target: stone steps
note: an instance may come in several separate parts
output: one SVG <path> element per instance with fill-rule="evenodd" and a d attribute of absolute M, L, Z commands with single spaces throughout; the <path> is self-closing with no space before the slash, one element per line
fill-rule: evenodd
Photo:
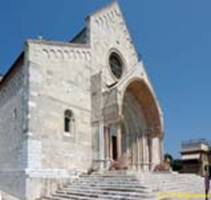
<path fill-rule="evenodd" d="M 141 200 L 139 199 L 148 200 L 155 200 L 156 197 L 152 190 L 141 184 L 139 180 L 135 176 L 131 175 L 115 173 L 113 174 L 95 174 L 90 176 L 88 175 L 82 175 L 79 179 L 75 180 L 72 184 L 67 184 L 61 189 L 57 191 L 51 196 L 51 200 L 79 199 L 90 200 L 94 199 L 107 200 Z"/>
<path fill-rule="evenodd" d="M 137 193 L 150 193 L 153 191 L 149 190 L 144 190 L 131 187 L 129 188 L 124 188 L 120 187 L 116 188 L 110 187 L 106 186 L 108 187 L 102 187 L 98 186 L 92 187 L 76 187 L 72 186 L 74 187 L 68 188 L 69 189 L 64 188 L 63 191 L 68 191 L 73 189 L 75 190 L 79 189 L 83 189 L 85 192 L 88 191 L 94 191 L 92 192 L 99 191 L 107 192 L 110 191 L 108 192 L 123 193 L 132 193 L 130 194 Z"/>
<path fill-rule="evenodd" d="M 159 173 L 161 174 L 150 174 L 147 176 L 143 176 L 142 178 L 146 185 L 151 188 L 157 191 L 168 193 L 172 193 L 174 192 L 186 194 L 203 194 L 204 192 L 204 183 L 203 178 L 200 177 L 196 175 L 190 174 L 163 174 Z"/>
<path fill-rule="evenodd" d="M 109 193 L 105 193 L 99 192 L 101 193 L 92 192 L 88 193 L 83 191 L 79 193 L 80 192 L 69 192 L 65 194 L 58 193 L 53 196 L 69 199 L 67 198 L 71 199 L 73 197 L 78 198 L 78 196 L 82 197 L 92 199 L 90 198 L 101 199 L 128 199 L 132 200 L 143 199 L 153 199 L 153 196 L 141 195 L 132 196 L 132 195 L 128 193 L 128 194 Z"/>
<path fill-rule="evenodd" d="M 163 174 L 159 173 L 133 174 L 129 174 L 121 172 L 107 172 L 103 174 L 83 175 L 76 180 L 70 184 L 65 185 L 62 189 L 57 190 L 51 197 L 47 198 L 43 198 L 42 200 L 66 200 L 70 199 L 77 200 L 91 200 L 95 199 L 106 200 L 155 200 L 157 192 L 171 193 L 172 192 L 187 194 L 188 193 L 199 193 L 203 194 L 204 191 L 203 180 L 202 178 L 195 175 L 187 174 L 175 174 L 169 173 Z M 168 199 L 175 199 L 173 198 L 165 198 Z"/>
<path fill-rule="evenodd" d="M 151 191 L 150 193 L 146 191 L 145 193 L 144 191 L 140 194 L 135 191 L 123 192 L 125 191 L 121 192 L 123 191 L 108 190 L 100 188 L 99 189 L 95 188 L 95 189 L 82 188 L 78 188 L 74 189 L 75 188 L 70 188 L 66 190 L 64 188 L 62 192 L 60 190 L 60 193 L 67 194 L 70 192 L 77 192 L 92 193 L 92 192 L 97 193 L 108 194 L 117 195 L 115 194 L 122 195 L 128 195 L 136 197 L 141 197 L 145 196 L 149 194 L 151 194 Z"/>

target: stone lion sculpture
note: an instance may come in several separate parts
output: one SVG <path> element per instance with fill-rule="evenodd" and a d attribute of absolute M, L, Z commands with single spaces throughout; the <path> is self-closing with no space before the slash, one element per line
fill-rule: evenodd
<path fill-rule="evenodd" d="M 127 170 L 129 168 L 128 157 L 129 156 L 124 155 L 122 156 L 117 160 L 112 160 L 109 168 L 109 171 L 114 170 Z"/>
<path fill-rule="evenodd" d="M 164 161 L 157 165 L 155 167 L 153 171 L 156 172 L 168 172 L 172 171 L 171 167 L 171 163 L 170 165 L 171 161 L 169 159 L 165 159 Z"/>

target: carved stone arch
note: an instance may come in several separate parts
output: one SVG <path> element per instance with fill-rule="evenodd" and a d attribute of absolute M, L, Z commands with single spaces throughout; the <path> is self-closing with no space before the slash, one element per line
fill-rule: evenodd
<path fill-rule="evenodd" d="M 50 49 L 50 54 L 53 59 L 57 59 L 58 58 L 58 54 L 57 53 L 54 49 Z"/>
<path fill-rule="evenodd" d="M 100 23 L 98 19 L 99 18 L 95 19 L 96 24 L 99 25 Z"/>
<path fill-rule="evenodd" d="M 116 15 L 115 16 L 115 11 L 113 10 L 112 9 L 111 14 L 111 15 L 113 19 Z"/>
<path fill-rule="evenodd" d="M 83 59 L 87 60 L 87 55 L 85 51 L 83 51 L 81 52 Z"/>
<path fill-rule="evenodd" d="M 130 79 L 120 87 L 117 94 L 118 94 L 120 101 L 118 104 L 119 106 L 119 120 L 116 120 L 117 134 L 117 138 L 118 158 L 122 157 L 126 158 L 132 168 L 135 169 L 151 170 L 154 166 L 154 165 L 160 163 L 162 158 L 161 147 L 163 132 L 162 121 L 162 117 L 160 114 L 159 107 L 152 89 L 148 83 L 143 79 L 138 76 Z"/>
<path fill-rule="evenodd" d="M 88 50 L 87 55 L 87 59 L 90 60 L 91 58 L 91 54 Z"/>
<path fill-rule="evenodd" d="M 74 50 L 70 50 L 69 55 L 71 59 L 75 59 L 75 51 Z"/>
<path fill-rule="evenodd" d="M 105 23 L 109 22 L 108 21 L 106 14 L 102 16 L 103 18 Z"/>
<path fill-rule="evenodd" d="M 59 49 L 57 50 L 58 56 L 59 59 L 64 59 L 63 51 Z"/>
<path fill-rule="evenodd" d="M 43 49 L 42 51 L 45 57 L 50 58 L 50 57 L 49 53 L 47 49 Z"/>
<path fill-rule="evenodd" d="M 121 16 L 120 12 L 116 9 L 114 9 L 114 12 L 116 16 L 120 17 Z"/>
<path fill-rule="evenodd" d="M 76 59 L 80 60 L 81 58 L 82 60 L 82 55 L 80 51 L 78 49 L 76 52 Z"/>
<path fill-rule="evenodd" d="M 120 108 L 119 110 L 121 114 L 123 112 L 124 98 L 127 91 L 131 91 L 140 104 L 143 108 L 143 111 L 146 118 L 147 126 L 151 131 L 155 131 L 161 138 L 163 134 L 163 128 L 162 117 L 160 111 L 159 104 L 158 104 L 155 96 L 151 88 L 146 81 L 142 78 L 138 77 L 134 77 L 127 82 L 122 89 L 120 95 L 121 93 L 120 100 Z"/>
<path fill-rule="evenodd" d="M 64 50 L 64 59 L 68 59 L 69 57 L 69 51 L 68 50 Z"/>
<path fill-rule="evenodd" d="M 105 26 L 109 28 L 109 19 L 108 19 L 106 14 L 104 15 L 103 16 Z"/>
<path fill-rule="evenodd" d="M 99 17 L 100 26 L 102 27 L 104 25 L 104 21 L 102 17 Z"/>

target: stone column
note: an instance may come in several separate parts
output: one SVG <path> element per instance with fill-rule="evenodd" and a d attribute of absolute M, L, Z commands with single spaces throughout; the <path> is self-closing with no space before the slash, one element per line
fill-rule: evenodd
<path fill-rule="evenodd" d="M 127 128 L 126 132 L 125 137 L 126 135 L 126 154 L 128 159 L 128 163 L 132 164 L 131 163 L 130 152 L 130 138 L 129 133 Z"/>
<path fill-rule="evenodd" d="M 142 139 L 143 151 L 143 170 L 145 171 L 149 171 L 149 150 L 148 146 L 147 137 L 146 135 L 143 135 Z"/>
<path fill-rule="evenodd" d="M 100 121 L 99 124 L 99 157 L 100 169 L 103 169 L 104 168 L 105 152 L 104 137 L 104 126 L 102 121 Z"/>
<path fill-rule="evenodd" d="M 145 162 L 145 148 L 144 144 L 145 146 L 144 136 L 143 134 L 141 139 L 142 149 L 142 170 L 145 171 L 145 164 L 144 166 Z"/>
<path fill-rule="evenodd" d="M 135 161 L 136 163 L 135 156 L 136 152 L 135 147 L 135 134 L 133 131 L 131 136 L 132 138 L 131 148 L 132 158 L 132 169 L 135 170 Z"/>
<path fill-rule="evenodd" d="M 117 125 L 117 149 L 118 159 L 121 157 L 122 153 L 122 141 L 121 126 L 119 122 Z"/>
<path fill-rule="evenodd" d="M 161 138 L 159 138 L 159 142 L 160 152 L 160 164 L 164 159 L 164 148 L 163 139 Z"/>
<path fill-rule="evenodd" d="M 143 145 L 142 138 L 143 136 L 141 131 L 140 136 L 138 142 L 139 140 L 139 149 L 140 159 L 139 157 L 140 161 L 140 170 L 143 171 Z"/>
<path fill-rule="evenodd" d="M 137 144 L 137 170 L 140 170 L 140 162 L 141 164 L 140 160 L 141 162 L 140 157 L 141 157 L 140 154 L 141 153 L 140 148 L 140 141 L 139 143 L 140 133 L 139 135 L 138 133 L 136 142 Z"/>
<path fill-rule="evenodd" d="M 108 167 L 108 163 L 110 159 L 110 146 L 109 142 L 110 144 L 109 139 L 109 128 L 108 127 L 104 127 L 104 133 L 105 147 L 105 157 L 107 164 Z"/>
<path fill-rule="evenodd" d="M 153 137 L 152 140 L 152 168 L 153 170 L 155 166 L 160 163 L 160 142 L 158 137 Z"/>
<path fill-rule="evenodd" d="M 142 139 L 143 141 L 142 136 L 142 134 L 140 134 L 140 136 L 138 140 L 139 146 L 139 156 L 140 170 L 143 171 L 143 144 Z"/>
<path fill-rule="evenodd" d="M 132 160 L 131 151 L 132 147 L 131 146 L 131 133 L 128 127 L 127 126 L 126 133 L 126 145 L 127 151 L 126 149 L 127 155 L 127 156 L 129 168 L 131 168 L 132 164 Z"/>
<path fill-rule="evenodd" d="M 149 135 L 147 138 L 148 155 L 149 155 L 148 160 L 149 166 L 149 170 L 153 169 L 152 168 L 152 160 L 153 152 L 152 139 Z"/>

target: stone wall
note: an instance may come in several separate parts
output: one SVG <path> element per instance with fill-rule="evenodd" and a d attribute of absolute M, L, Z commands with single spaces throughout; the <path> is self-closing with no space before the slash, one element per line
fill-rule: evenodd
<path fill-rule="evenodd" d="M 92 103 L 92 133 L 94 137 L 93 143 L 94 159 L 104 160 L 105 159 L 103 155 L 104 153 L 103 139 L 102 127 L 108 125 L 108 123 L 114 123 L 118 116 L 118 110 L 117 99 L 113 99 L 117 97 L 116 90 L 110 91 L 112 90 L 110 86 L 114 84 L 119 81 L 114 77 L 111 71 L 109 64 L 109 56 L 112 51 L 116 52 L 120 55 L 123 62 L 123 77 L 131 69 L 137 64 L 138 60 L 136 52 L 123 17 L 118 5 L 116 2 L 115 2 L 100 10 L 96 12 L 88 18 L 87 23 L 87 31 L 89 38 L 91 50 L 92 58 L 92 73 L 93 77 L 97 74 L 101 74 L 100 83 L 97 77 L 95 81 L 93 78 Z"/>
<path fill-rule="evenodd" d="M 19 66 L 19 69 L 15 72 L 13 76 L 10 80 L 3 84 L 0 90 L 0 134 L 1 138 L 0 143 L 0 169 L 14 169 L 22 167 L 22 150 L 24 125 L 23 121 L 24 119 L 24 114 L 26 103 L 24 96 L 24 68 Z"/>
<path fill-rule="evenodd" d="M 25 195 L 25 180 L 24 169 L 26 166 L 27 160 L 26 153 L 26 142 L 27 120 L 27 77 L 26 79 L 27 70 L 22 60 L 17 66 L 13 66 L 13 68 L 7 76 L 0 86 L 0 151 L 0 190 L 4 198 L 6 194 L 8 200 L 12 199 L 21 198 Z"/>
<path fill-rule="evenodd" d="M 90 167 L 91 163 L 91 126 L 90 122 L 91 112 L 90 87 L 90 54 L 89 50 L 85 45 L 83 46 L 72 45 L 67 43 L 57 43 L 33 41 L 29 41 L 29 71 L 30 89 L 29 106 L 30 118 L 29 123 L 30 141 L 29 168 L 46 169 L 61 169 L 83 171 Z M 74 117 L 74 130 L 70 133 L 65 133 L 64 128 L 64 113 L 66 109 L 72 110 Z"/>
<path fill-rule="evenodd" d="M 58 187 L 66 182 L 74 179 L 79 174 L 86 171 L 91 166 L 92 156 L 91 113 L 90 80 L 91 75 L 90 62 L 90 52 L 87 45 L 73 44 L 66 43 L 29 40 L 27 43 L 27 64 L 29 71 L 29 95 L 28 104 L 29 108 L 26 153 L 27 151 L 26 184 L 26 198 L 31 200 L 39 197 L 48 195 Z M 72 111 L 74 118 L 73 128 L 70 134 L 64 131 L 64 114 L 67 109 Z"/>
<path fill-rule="evenodd" d="M 98 71 L 102 71 L 103 76 L 105 85 L 104 86 L 113 84 L 117 81 L 111 72 L 108 61 L 109 56 L 112 51 L 117 51 L 122 58 L 124 65 L 124 75 L 138 63 L 138 59 L 136 51 L 131 38 L 120 9 L 117 3 L 113 1 L 113 3 L 106 7 L 100 10 L 93 14 L 90 18 L 89 24 L 90 30 L 90 38 L 92 54 L 92 58 L 94 61 L 92 64 L 95 73 Z"/>

